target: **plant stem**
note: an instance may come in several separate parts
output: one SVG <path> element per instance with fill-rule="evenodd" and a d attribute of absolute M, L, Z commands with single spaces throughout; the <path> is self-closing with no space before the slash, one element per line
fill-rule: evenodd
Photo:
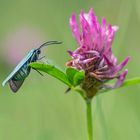
<path fill-rule="evenodd" d="M 93 133 L 92 120 L 92 113 L 91 100 L 86 100 L 87 112 L 87 122 L 88 136 L 88 140 L 93 140 Z"/>

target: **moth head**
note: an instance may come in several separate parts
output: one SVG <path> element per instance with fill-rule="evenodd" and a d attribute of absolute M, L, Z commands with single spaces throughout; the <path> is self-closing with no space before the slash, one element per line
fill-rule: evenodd
<path fill-rule="evenodd" d="M 37 49 L 36 52 L 38 55 L 42 52 L 41 51 L 40 49 Z"/>

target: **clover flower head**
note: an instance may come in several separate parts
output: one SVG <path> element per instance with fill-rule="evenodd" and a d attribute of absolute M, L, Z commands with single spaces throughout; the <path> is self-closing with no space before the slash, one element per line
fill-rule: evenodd
<path fill-rule="evenodd" d="M 102 18 L 102 22 L 100 26 L 96 16 L 95 15 L 93 9 L 90 9 L 89 13 L 87 14 L 82 11 L 81 12 L 79 16 L 80 26 L 80 28 L 76 20 L 76 15 L 74 14 L 71 16 L 70 21 L 70 26 L 72 30 L 73 35 L 77 42 L 79 46 L 75 51 L 68 51 L 68 52 L 72 58 L 66 65 L 72 67 L 73 67 L 79 70 L 84 70 L 85 72 L 85 78 L 81 85 L 81 86 L 88 94 L 88 96 L 93 96 L 93 92 L 95 95 L 99 89 L 108 88 L 116 88 L 122 85 L 126 76 L 128 72 L 127 68 L 122 72 L 120 72 L 127 63 L 129 61 L 129 57 L 125 58 L 120 64 L 118 64 L 117 59 L 112 52 L 112 48 L 111 48 L 113 40 L 114 40 L 115 34 L 118 29 L 118 27 L 117 26 L 107 25 L 105 18 Z M 112 79 L 117 78 L 117 80 L 115 84 L 111 86 L 110 85 L 106 85 L 106 82 L 110 80 L 114 80 Z"/>

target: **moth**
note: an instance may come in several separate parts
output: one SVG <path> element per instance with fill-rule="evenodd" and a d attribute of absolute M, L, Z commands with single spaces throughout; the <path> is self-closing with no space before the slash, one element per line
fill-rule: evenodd
<path fill-rule="evenodd" d="M 14 93 L 18 91 L 22 85 L 27 76 L 30 74 L 31 68 L 29 65 L 30 63 L 35 62 L 40 59 L 39 57 L 41 53 L 41 48 L 45 46 L 56 44 L 60 44 L 63 42 L 53 41 L 49 41 L 44 43 L 36 49 L 31 49 L 27 54 L 19 63 L 14 69 L 3 82 L 2 85 L 3 86 L 5 86 L 7 82 L 9 84 L 10 88 Z"/>

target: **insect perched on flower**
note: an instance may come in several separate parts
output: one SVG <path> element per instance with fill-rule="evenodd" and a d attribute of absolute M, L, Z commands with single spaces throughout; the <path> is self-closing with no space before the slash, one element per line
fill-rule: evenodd
<path fill-rule="evenodd" d="M 75 38 L 79 46 L 74 52 L 68 51 L 70 55 L 73 59 L 66 63 L 67 66 L 76 68 L 76 69 L 85 71 L 85 76 L 84 80 L 81 85 L 82 89 L 86 91 L 87 97 L 91 97 L 91 98 L 101 89 L 112 88 L 116 88 L 122 85 L 123 82 L 129 70 L 125 69 L 121 74 L 120 72 L 127 63 L 129 61 L 129 57 L 125 58 L 124 61 L 119 64 L 117 62 L 117 58 L 113 55 L 111 47 L 115 34 L 118 29 L 118 27 L 117 26 L 107 25 L 106 21 L 103 17 L 101 25 L 99 23 L 92 9 L 91 8 L 88 14 L 87 14 L 82 11 L 80 14 L 79 20 L 80 20 L 81 29 L 80 29 L 76 20 L 76 18 L 75 14 L 72 15 L 70 19 L 70 24 L 74 38 Z M 115 78 L 116 78 L 118 79 L 114 85 L 112 86 L 110 85 L 106 85 L 106 82 Z"/>
<path fill-rule="evenodd" d="M 3 82 L 2 84 L 4 87 L 7 82 L 8 82 L 10 87 L 13 92 L 17 92 L 23 83 L 26 77 L 29 75 L 31 68 L 29 65 L 30 63 L 35 62 L 40 59 L 39 56 L 41 52 L 41 49 L 42 47 L 54 44 L 60 44 L 63 42 L 53 41 L 49 41 L 47 42 L 46 42 L 36 49 L 33 49 L 28 52 L 28 53 L 15 68 Z"/>

